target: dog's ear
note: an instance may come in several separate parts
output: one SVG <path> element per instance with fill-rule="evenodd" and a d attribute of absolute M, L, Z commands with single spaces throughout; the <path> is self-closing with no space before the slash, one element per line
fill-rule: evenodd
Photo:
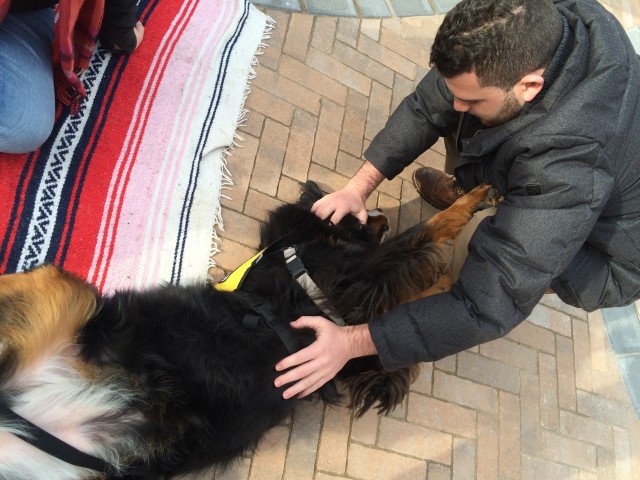
<path fill-rule="evenodd" d="M 298 204 L 310 210 L 312 205 L 318 200 L 324 196 L 324 194 L 316 183 L 312 181 L 306 181 L 302 186 L 302 192 Z"/>

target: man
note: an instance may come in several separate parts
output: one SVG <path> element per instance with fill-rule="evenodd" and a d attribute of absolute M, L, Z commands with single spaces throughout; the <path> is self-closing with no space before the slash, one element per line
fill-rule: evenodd
<path fill-rule="evenodd" d="M 527 317 L 549 287 L 566 303 L 588 310 L 629 304 L 640 296 L 640 61 L 620 24 L 594 0 L 463 0 L 446 16 L 434 41 L 430 57 L 432 69 L 398 108 L 364 154 L 367 161 L 344 188 L 318 201 L 312 209 L 319 216 L 336 222 L 350 212 L 365 221 L 365 200 L 384 178 L 393 178 L 440 137 L 455 138 L 448 145 L 461 153 L 455 167 L 455 180 L 466 192 L 479 183 L 488 182 L 504 196 L 494 215 L 480 222 L 469 243 L 467 258 L 451 291 L 399 306 L 359 327 L 338 327 L 319 317 L 303 317 L 291 325 L 316 329 L 316 342 L 277 364 L 278 371 L 294 367 L 275 380 L 277 386 L 291 383 L 283 396 L 307 395 L 330 379 L 351 357 L 378 354 L 385 368 L 391 369 L 423 361 L 433 361 L 505 335 Z M 414 179 L 422 195 L 443 208 L 459 196 L 450 178 L 432 170 L 419 170 Z"/>

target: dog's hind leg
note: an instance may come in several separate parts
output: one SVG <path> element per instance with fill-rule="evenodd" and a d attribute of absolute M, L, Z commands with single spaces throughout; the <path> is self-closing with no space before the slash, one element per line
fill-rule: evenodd
<path fill-rule="evenodd" d="M 141 441 L 138 425 L 144 423 L 141 414 L 133 406 L 139 401 L 138 386 L 134 379 L 116 367 L 103 367 L 84 363 L 78 356 L 77 334 L 95 313 L 97 301 L 95 291 L 82 281 L 51 266 L 46 266 L 24 273 L 0 276 L 0 397 L 9 409 L 76 449 L 102 459 L 113 467 L 114 474 L 129 463 L 133 455 L 144 459 L 148 443 Z M 5 415 L 0 416 L 0 478 L 29 478 L 55 480 L 98 478 L 96 473 L 55 458 L 27 443 L 25 439 L 34 434 L 28 426 Z"/>
<path fill-rule="evenodd" d="M 474 213 L 484 204 L 491 205 L 495 205 L 495 192 L 490 185 L 484 184 L 475 188 L 456 201 L 453 205 L 431 217 L 426 223 L 431 228 L 432 242 L 441 243 L 447 240 L 454 240 L 460 231 L 469 221 Z"/>
<path fill-rule="evenodd" d="M 450 275 L 445 273 L 445 274 L 440 275 L 435 284 L 434 284 L 426 290 L 421 293 L 416 299 L 421 298 L 440 293 L 445 292 L 450 290 L 452 285 L 453 285 L 453 281 Z"/>
<path fill-rule="evenodd" d="M 93 290 L 81 281 L 60 271 L 52 266 L 45 266 L 23 273 L 0 276 L 0 386 L 18 370 L 27 367 L 39 359 L 48 357 L 73 342 L 78 331 L 96 310 L 96 298 Z"/>
<path fill-rule="evenodd" d="M 392 295 L 394 304 L 410 301 L 449 290 L 452 284 L 451 276 L 434 266 L 433 248 L 442 249 L 440 254 L 445 260 L 445 250 L 453 247 L 444 244 L 450 244 L 469 221 L 474 213 L 482 203 L 492 203 L 491 186 L 483 185 L 476 188 L 460 199 L 447 209 L 435 215 L 424 224 L 417 225 L 386 246 L 385 252 L 396 258 L 400 257 L 410 259 L 402 264 L 399 270 L 405 273 L 411 270 L 413 272 L 406 281 L 400 281 L 401 276 L 390 275 L 387 271 L 374 277 L 396 278 L 394 286 L 404 285 L 399 294 Z M 388 413 L 401 403 L 408 393 L 411 384 L 419 375 L 419 365 L 386 372 L 382 367 L 350 376 L 346 381 L 351 397 L 351 408 L 356 411 L 356 416 L 360 416 L 373 406 L 382 414 Z M 383 261 L 383 257 L 377 257 L 376 266 L 390 264 Z M 400 253 L 406 246 L 410 246 L 408 254 L 404 255 Z M 420 258 L 428 259 L 430 263 L 421 263 Z M 376 297 L 381 298 L 385 296 L 376 292 Z M 424 272 L 433 272 L 431 277 Z M 432 279 L 437 275 L 437 281 Z M 388 284 L 384 291 L 388 291 Z"/>

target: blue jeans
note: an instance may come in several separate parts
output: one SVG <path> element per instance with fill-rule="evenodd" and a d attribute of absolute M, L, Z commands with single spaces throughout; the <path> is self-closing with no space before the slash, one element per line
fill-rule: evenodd
<path fill-rule="evenodd" d="M 52 65 L 52 49 L 54 17 L 53 9 L 48 8 L 31 12 L 19 13 L 9 13 L 0 24 L 0 153 L 25 153 L 35 150 L 43 144 L 52 132 L 55 114 L 55 101 Z"/>

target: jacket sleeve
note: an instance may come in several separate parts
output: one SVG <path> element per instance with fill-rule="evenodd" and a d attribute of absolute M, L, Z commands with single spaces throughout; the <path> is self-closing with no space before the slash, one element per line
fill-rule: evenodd
<path fill-rule="evenodd" d="M 100 31 L 100 40 L 103 46 L 111 50 L 115 50 L 116 44 L 122 52 L 130 53 L 136 49 L 136 38 L 133 30 L 137 20 L 136 16 L 137 8 L 135 0 L 106 0 L 103 19 Z"/>
<path fill-rule="evenodd" d="M 529 315 L 553 280 L 565 270 L 585 243 L 613 188 L 613 173 L 606 157 L 597 144 L 567 139 L 568 146 L 541 153 L 539 158 L 522 155 L 516 159 L 508 179 L 513 188 L 498 207 L 495 216 L 483 219 L 469 242 L 469 252 L 458 281 L 449 292 L 436 295 L 397 307 L 370 321 L 371 334 L 385 368 L 392 369 L 424 361 L 433 361 L 505 335 Z M 596 290 L 603 291 L 608 280 L 606 273 L 590 280 Z M 540 195 L 531 195 L 522 187 L 533 182 L 541 185 Z"/>
<path fill-rule="evenodd" d="M 389 118 L 385 126 L 374 138 L 364 154 L 365 158 L 370 162 L 388 179 L 392 179 L 421 154 L 433 145 L 440 137 L 447 136 L 455 130 L 459 116 L 452 108 L 453 99 L 437 69 L 431 69 L 420 82 L 415 91 L 403 100 Z"/>

